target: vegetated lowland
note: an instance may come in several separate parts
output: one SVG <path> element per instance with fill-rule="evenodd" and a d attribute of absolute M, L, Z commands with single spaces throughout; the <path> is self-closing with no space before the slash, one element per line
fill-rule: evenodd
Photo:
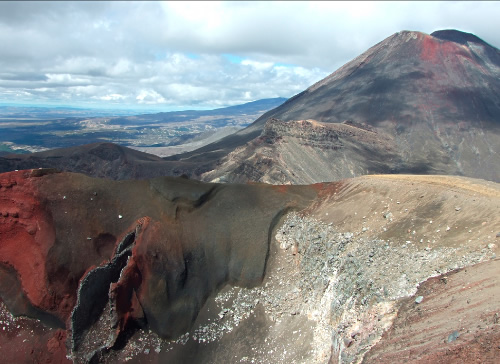
<path fill-rule="evenodd" d="M 0 108 L 0 150 L 6 152 L 33 152 L 59 148 L 72 147 L 90 143 L 111 142 L 164 156 L 196 148 L 219 139 L 248 125 L 265 112 L 283 103 L 287 99 L 281 98 L 259 100 L 240 105 L 210 110 L 190 110 L 149 114 L 126 115 L 127 111 L 113 110 L 94 110 L 64 108 L 20 107 L 4 106 Z M 125 114 L 117 116 L 120 112 Z"/>
<path fill-rule="evenodd" d="M 247 362 L 272 363 L 381 363 L 385 362 L 496 363 L 500 354 L 500 264 L 497 256 L 500 237 L 500 191 L 498 170 L 500 97 L 499 88 L 500 52 L 472 34 L 448 30 L 427 34 L 403 31 L 387 38 L 318 83 L 260 117 L 245 129 L 194 151 L 163 158 L 107 142 L 0 158 L 0 257 L 0 351 L 7 362 L 193 363 Z"/>

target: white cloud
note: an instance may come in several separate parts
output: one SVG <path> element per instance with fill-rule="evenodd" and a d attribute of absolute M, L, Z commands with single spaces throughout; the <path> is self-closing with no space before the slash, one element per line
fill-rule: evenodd
<path fill-rule="evenodd" d="M 112 66 L 109 70 L 109 75 L 112 76 L 120 76 L 128 74 L 131 72 L 133 72 L 132 68 L 133 68 L 132 64 L 129 60 L 125 59 L 121 58 L 123 59 L 120 59 L 114 64 Z"/>
<path fill-rule="evenodd" d="M 262 62 L 254 61 L 247 59 L 244 60 L 240 63 L 245 66 L 249 66 L 259 70 L 264 70 L 272 68 L 275 65 L 271 62 Z"/>
<path fill-rule="evenodd" d="M 62 100 L 73 103 L 100 102 L 146 105 L 214 107 L 269 97 L 290 97 L 316 82 L 378 42 L 400 30 L 415 30 L 430 33 L 436 29 L 455 28 L 474 33 L 494 46 L 500 46 L 499 2 L 220 2 L 32 2 L 2 1 L 0 8 L 0 102 L 8 102 L 14 99 L 27 101 Z"/>
<path fill-rule="evenodd" d="M 125 96 L 118 94 L 110 94 L 105 96 L 97 97 L 97 98 L 104 101 L 115 101 L 122 100 L 126 98 Z"/>
<path fill-rule="evenodd" d="M 161 104 L 166 103 L 166 99 L 164 97 L 154 90 L 141 90 L 137 96 L 136 95 L 136 100 L 137 100 L 139 104 Z"/>
<path fill-rule="evenodd" d="M 52 74 L 48 73 L 45 75 L 47 79 L 45 82 L 50 86 L 51 84 L 64 85 L 82 85 L 87 84 L 91 81 L 86 77 L 81 77 L 66 73 L 56 74 Z"/>

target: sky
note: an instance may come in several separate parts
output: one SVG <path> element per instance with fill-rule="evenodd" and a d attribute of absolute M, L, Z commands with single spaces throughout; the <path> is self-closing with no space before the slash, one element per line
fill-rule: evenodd
<path fill-rule="evenodd" d="M 264 98 L 283 97 L 289 98 L 325 77 L 378 42 L 401 30 L 421 31 L 429 34 L 436 30 L 451 28 L 473 33 L 493 46 L 500 48 L 500 2 L 449 1 L 441 2 L 295 2 L 245 2 L 241 1 L 205 2 L 134 2 L 0 1 L 0 104 L 15 104 L 170 111 L 188 109 L 209 109 L 239 104 Z"/>

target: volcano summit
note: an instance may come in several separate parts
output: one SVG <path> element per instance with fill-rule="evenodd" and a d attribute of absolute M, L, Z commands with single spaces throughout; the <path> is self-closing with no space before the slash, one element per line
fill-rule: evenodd
<path fill-rule="evenodd" d="M 222 164 L 203 177 L 208 180 L 219 178 L 230 181 L 258 180 L 274 183 L 310 183 L 374 173 L 406 173 L 462 175 L 500 181 L 500 51 L 471 34 L 448 29 L 428 34 L 405 31 L 395 34 L 376 45 L 332 74 L 263 116 L 247 129 L 247 135 L 256 137 L 221 160 Z"/>

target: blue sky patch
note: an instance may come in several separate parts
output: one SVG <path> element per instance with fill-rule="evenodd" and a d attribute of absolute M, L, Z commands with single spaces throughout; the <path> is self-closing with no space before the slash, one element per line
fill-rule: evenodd
<path fill-rule="evenodd" d="M 222 56 L 232 63 L 236 64 L 240 64 L 243 60 L 244 58 L 241 57 L 236 55 L 230 54 L 222 54 Z"/>

